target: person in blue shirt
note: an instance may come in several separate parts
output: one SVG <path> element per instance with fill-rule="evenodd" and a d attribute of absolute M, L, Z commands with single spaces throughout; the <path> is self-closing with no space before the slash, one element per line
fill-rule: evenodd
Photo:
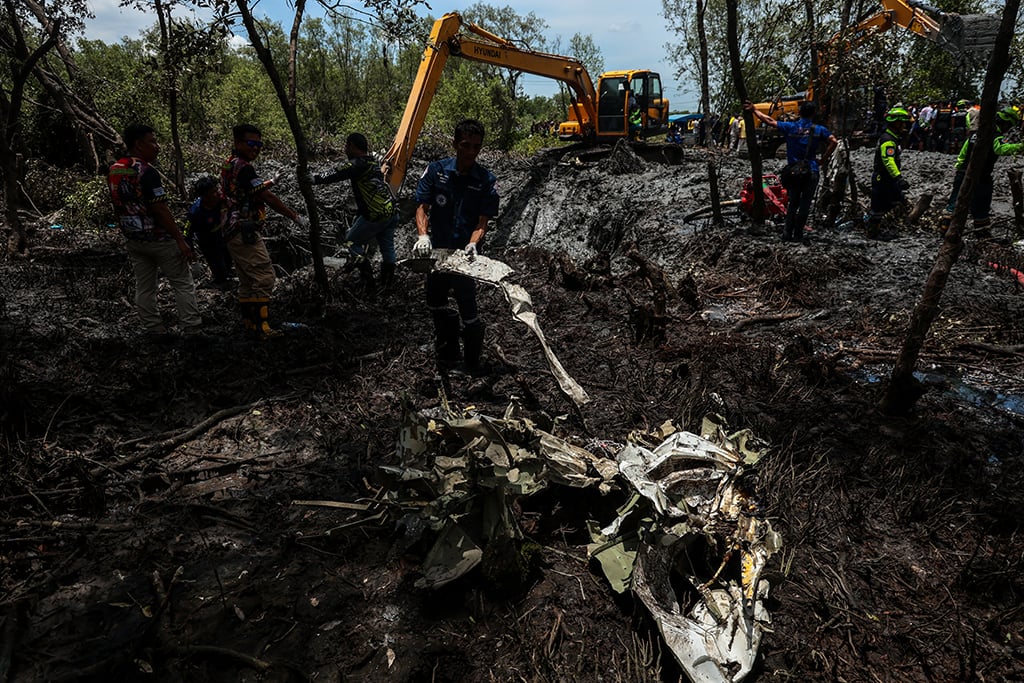
<path fill-rule="evenodd" d="M 414 256 L 422 258 L 430 257 L 433 249 L 461 249 L 471 260 L 476 256 L 490 219 L 497 215 L 499 203 L 497 181 L 494 175 L 476 161 L 482 146 L 485 130 L 481 122 L 467 118 L 456 125 L 454 136 L 455 156 L 430 163 L 417 183 L 415 197 L 417 203 L 416 222 L 418 237 L 413 250 Z M 428 274 L 426 284 L 426 302 L 433 319 L 435 334 L 435 350 L 439 369 L 443 372 L 453 369 L 463 360 L 466 368 L 473 375 L 482 373 L 480 361 L 483 345 L 485 326 L 479 315 L 476 298 L 476 283 L 472 278 L 457 273 L 434 270 Z M 458 312 L 449 307 L 449 296 L 455 297 Z"/>
<path fill-rule="evenodd" d="M 755 108 L 749 100 L 744 103 L 744 109 L 750 110 L 761 123 L 778 129 L 786 138 L 787 160 L 790 165 L 805 159 L 810 161 L 810 172 L 799 181 L 787 187 L 788 202 L 783 241 L 801 242 L 815 192 L 820 176 L 820 167 L 816 157 L 824 140 L 828 144 L 822 155 L 823 163 L 836 147 L 837 139 L 823 126 L 814 124 L 813 119 L 816 113 L 816 106 L 810 102 L 803 102 L 799 108 L 799 121 L 778 121 Z"/>
<path fill-rule="evenodd" d="M 193 239 L 197 242 L 200 250 L 207 262 L 212 276 L 212 286 L 223 291 L 231 289 L 233 273 L 230 256 L 225 243 L 221 229 L 223 222 L 223 200 L 220 194 L 219 180 L 212 176 L 203 176 L 194 183 L 192 191 L 195 200 L 187 212 L 184 233 L 191 247 Z"/>

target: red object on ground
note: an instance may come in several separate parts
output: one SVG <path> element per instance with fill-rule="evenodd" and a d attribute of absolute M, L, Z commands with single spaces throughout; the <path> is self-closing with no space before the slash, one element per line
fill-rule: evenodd
<path fill-rule="evenodd" d="M 775 215 L 785 216 L 788 202 L 788 194 L 777 175 L 762 175 L 762 184 L 765 200 L 766 215 L 770 216 Z M 740 205 L 742 210 L 749 215 L 752 215 L 754 197 L 753 186 L 753 179 L 748 177 L 745 181 L 740 197 Z"/>
<path fill-rule="evenodd" d="M 1015 276 L 1020 284 L 1024 286 L 1024 273 L 1015 268 L 993 262 L 989 262 L 988 265 L 997 271 L 1004 270 L 1009 271 L 1009 273 Z"/>

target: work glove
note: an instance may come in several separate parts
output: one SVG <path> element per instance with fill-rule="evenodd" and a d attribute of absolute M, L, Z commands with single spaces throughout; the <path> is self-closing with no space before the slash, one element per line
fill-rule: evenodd
<path fill-rule="evenodd" d="M 477 255 L 477 245 L 475 242 L 471 242 L 465 247 L 464 252 L 466 256 L 469 260 L 473 260 Z"/>
<path fill-rule="evenodd" d="M 902 175 L 897 178 L 897 185 L 901 192 L 905 194 L 910 191 L 910 184 Z"/>
<path fill-rule="evenodd" d="M 432 244 L 429 235 L 424 234 L 419 236 L 413 248 L 413 253 L 416 257 L 423 258 L 430 257 L 432 250 Z"/>
<path fill-rule="evenodd" d="M 295 220 L 295 224 L 304 229 L 308 229 L 310 224 L 309 217 L 302 215 L 297 215 Z"/>
<path fill-rule="evenodd" d="M 306 183 L 313 185 L 317 184 L 317 178 L 307 170 L 299 174 L 300 183 L 304 181 Z"/>

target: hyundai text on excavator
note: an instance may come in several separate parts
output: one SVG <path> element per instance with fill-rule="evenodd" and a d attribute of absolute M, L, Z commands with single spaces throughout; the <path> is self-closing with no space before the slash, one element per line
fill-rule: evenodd
<path fill-rule="evenodd" d="M 648 70 L 611 71 L 600 75 L 596 89 L 584 65 L 574 58 L 544 53 L 522 48 L 476 25 L 464 22 L 459 13 L 448 13 L 435 22 L 393 144 L 382 162 L 383 175 L 396 195 L 403 182 L 408 164 L 448 58 L 454 56 L 555 79 L 567 85 L 571 93 L 568 120 L 559 126 L 559 139 L 580 141 L 590 144 L 616 141 L 630 134 L 628 119 L 632 102 L 639 106 L 642 120 L 639 136 L 643 138 L 666 130 L 670 104 L 663 93 L 659 74 Z"/>
<path fill-rule="evenodd" d="M 828 99 L 828 83 L 838 67 L 838 57 L 855 49 L 877 34 L 898 26 L 938 44 L 959 59 L 986 59 L 993 46 L 1000 19 L 994 15 L 961 15 L 944 12 L 920 0 L 879 0 L 880 8 L 863 18 L 851 27 L 836 33 L 825 44 L 815 47 L 812 54 L 817 67 L 812 73 L 819 74 L 809 84 L 805 92 L 777 98 L 773 101 L 754 104 L 755 108 L 777 119 L 786 116 L 795 117 L 802 102 L 813 101 L 820 105 Z"/>

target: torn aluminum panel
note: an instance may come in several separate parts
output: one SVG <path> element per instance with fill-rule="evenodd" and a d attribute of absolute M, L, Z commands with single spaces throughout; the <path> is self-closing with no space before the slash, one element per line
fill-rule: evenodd
<path fill-rule="evenodd" d="M 504 294 L 511 307 L 515 319 L 523 323 L 532 331 L 539 341 L 550 369 L 563 392 L 572 399 L 578 407 L 589 402 L 590 398 L 583 388 L 566 372 L 558 359 L 547 343 L 532 307 L 532 300 L 527 292 L 521 286 L 502 281 L 501 286 Z"/>
<path fill-rule="evenodd" d="M 531 297 L 523 287 L 504 280 L 514 272 L 507 264 L 481 255 L 469 259 L 462 250 L 434 250 L 438 257 L 437 269 L 459 273 L 500 287 L 512 310 L 512 314 L 515 319 L 524 324 L 532 331 L 540 343 L 550 370 L 564 393 L 579 407 L 591 401 L 588 394 L 565 370 L 547 342 L 533 309 Z"/>
<path fill-rule="evenodd" d="M 658 433 L 665 439 L 652 450 L 638 434 L 617 455 L 620 471 L 638 493 L 607 528 L 592 532 L 591 556 L 597 558 L 616 591 L 629 587 L 647 607 L 677 660 L 694 683 L 738 683 L 750 672 L 756 658 L 764 627 L 771 619 L 763 603 L 770 586 L 760 578 L 769 558 L 781 547 L 781 538 L 757 512 L 757 503 L 743 485 L 745 473 L 757 463 L 766 448 L 748 429 L 731 433 L 720 416 L 705 418 L 701 435 L 685 432 L 667 433 L 665 424 Z"/>

